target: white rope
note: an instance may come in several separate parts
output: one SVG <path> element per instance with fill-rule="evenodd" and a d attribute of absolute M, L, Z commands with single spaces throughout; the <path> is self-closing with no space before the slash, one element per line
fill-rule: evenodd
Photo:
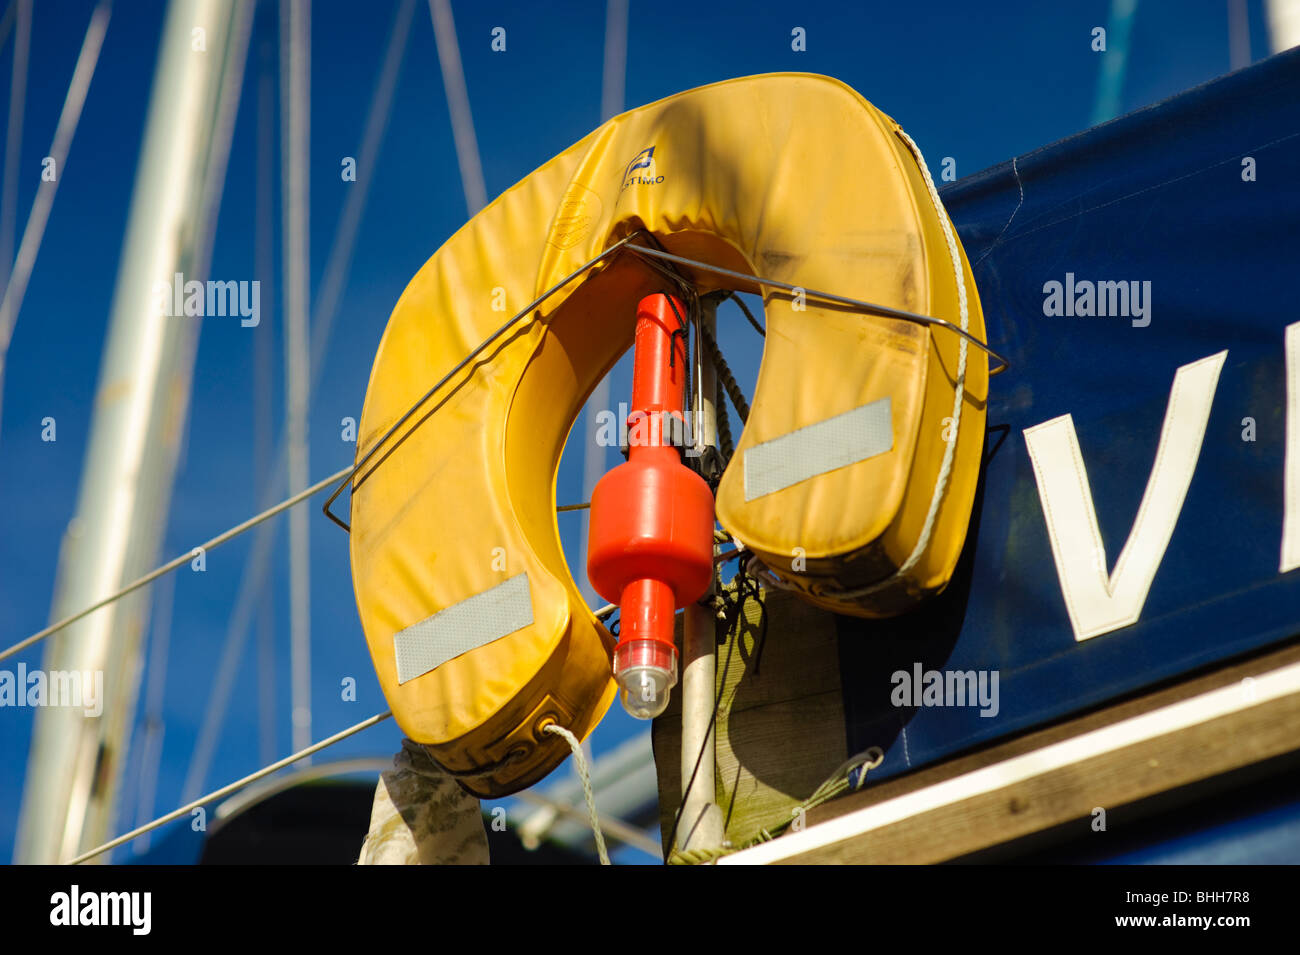
<path fill-rule="evenodd" d="M 589 813 L 590 820 L 601 865 L 611 865 L 593 796 L 588 765 L 580 742 L 572 732 L 553 723 L 545 725 L 544 731 L 562 736 L 571 748 L 582 785 Z"/>
<path fill-rule="evenodd" d="M 940 507 L 950 479 L 960 429 L 968 351 L 968 339 L 962 336 L 959 340 L 959 358 L 952 415 L 952 439 L 945 442 L 946 446 L 925 521 L 913 551 L 891 576 L 868 586 L 846 591 L 819 590 L 817 595 L 837 599 L 850 599 L 874 593 L 893 585 L 917 564 L 929 546 Z M 920 149 L 908 134 L 899 128 L 897 134 L 913 152 L 926 185 L 929 196 L 944 234 L 957 288 L 960 330 L 968 333 L 969 317 L 968 300 L 961 259 L 956 238 L 932 177 Z M 750 561 L 748 573 L 775 587 L 798 592 L 797 588 L 754 559 Z"/>
<path fill-rule="evenodd" d="M 962 337 L 959 341 L 959 357 L 957 378 L 954 393 L 952 440 L 947 441 L 929 510 L 918 541 L 912 553 L 893 576 L 898 577 L 913 567 L 920 559 L 930 542 L 939 507 L 949 481 L 960 429 L 968 349 L 968 340 Z M 967 292 L 958 245 L 950 221 L 939 197 L 938 192 L 920 149 L 908 134 L 900 128 L 896 131 L 913 152 L 927 187 L 928 193 L 944 234 L 953 270 L 958 296 L 960 329 L 968 332 L 969 318 Z"/>
<path fill-rule="evenodd" d="M 158 827 L 187 814 L 209 802 L 219 799 L 257 780 L 391 717 L 391 710 L 375 715 L 238 780 L 188 803 L 169 813 L 70 860 L 68 864 L 73 865 L 80 864 Z"/>

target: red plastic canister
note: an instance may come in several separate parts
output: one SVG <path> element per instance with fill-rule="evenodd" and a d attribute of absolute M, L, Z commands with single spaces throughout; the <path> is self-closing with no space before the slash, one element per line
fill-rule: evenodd
<path fill-rule="evenodd" d="M 674 611 L 703 596 L 712 578 L 714 499 L 706 481 L 683 464 L 669 437 L 683 422 L 683 394 L 687 374 L 685 310 L 680 301 L 658 292 L 639 302 L 635 335 L 632 408 L 628 420 L 629 460 L 606 474 L 596 485 L 591 504 L 587 573 L 593 586 L 604 599 L 620 605 L 620 630 L 613 671 L 622 689 L 623 704 L 635 717 L 650 718 L 662 712 L 677 678 L 677 654 L 673 639 Z"/>

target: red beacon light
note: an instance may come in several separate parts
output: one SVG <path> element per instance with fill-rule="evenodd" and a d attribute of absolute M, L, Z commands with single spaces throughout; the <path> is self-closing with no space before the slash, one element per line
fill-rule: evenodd
<path fill-rule="evenodd" d="M 623 705 L 635 718 L 650 719 L 664 712 L 677 679 L 677 653 L 673 636 L 675 612 L 705 594 L 712 580 L 714 498 L 705 480 L 681 463 L 678 450 L 665 440 L 665 425 L 671 417 L 682 419 L 684 386 L 687 374 L 685 331 L 677 316 L 686 314 L 680 301 L 658 292 L 639 302 L 635 335 L 632 409 L 629 415 L 629 460 L 605 474 L 595 487 L 591 503 L 587 572 L 593 587 L 605 600 L 620 605 L 620 632 L 613 667 Z"/>

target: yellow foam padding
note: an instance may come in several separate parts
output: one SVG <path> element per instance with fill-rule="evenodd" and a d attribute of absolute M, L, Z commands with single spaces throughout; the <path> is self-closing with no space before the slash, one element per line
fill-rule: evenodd
<path fill-rule="evenodd" d="M 356 599 L 378 677 L 400 727 L 479 796 L 501 796 L 534 783 L 569 755 L 564 740 L 541 729 L 550 720 L 585 738 L 612 702 L 612 637 L 586 607 L 563 556 L 555 511 L 556 472 L 566 438 L 589 393 L 632 343 L 637 301 L 668 286 L 634 254 L 621 251 L 548 300 L 462 371 L 403 425 L 352 482 L 350 546 Z M 750 274 L 958 320 L 951 263 L 916 164 L 890 119 L 838 80 L 805 74 L 773 74 L 734 80 L 692 90 L 616 117 L 511 188 L 457 232 L 419 271 L 396 304 L 375 358 L 359 431 L 358 460 L 423 394 L 513 314 L 619 239 L 644 227 L 671 252 Z M 751 417 L 718 494 L 719 521 L 802 589 L 856 583 L 884 575 L 905 559 L 924 519 L 943 449 L 942 418 L 951 415 L 957 341 L 953 333 L 808 302 L 797 312 L 788 294 L 765 294 L 768 335 Z M 886 396 L 892 398 L 893 450 L 746 503 L 740 457 L 752 445 Z M 521 574 L 527 574 L 534 622 L 398 684 L 394 634 Z M 943 587 L 960 551 L 978 472 L 988 365 L 980 351 L 970 348 L 956 464 L 931 546 L 905 587 L 919 594 Z M 984 338 L 978 300 L 967 269 L 971 334 Z M 701 292 L 731 285 L 703 271 L 693 276 Z M 807 567 L 793 568 L 800 547 Z"/>

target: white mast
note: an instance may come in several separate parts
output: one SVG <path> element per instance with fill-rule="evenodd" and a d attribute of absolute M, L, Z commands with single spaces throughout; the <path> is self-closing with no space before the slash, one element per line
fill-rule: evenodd
<path fill-rule="evenodd" d="M 153 291 L 179 274 L 202 279 L 233 127 L 232 96 L 237 102 L 253 4 L 205 0 L 172 0 L 165 23 L 99 381 L 76 514 L 64 539 L 52 615 L 57 620 L 109 594 L 155 565 L 165 522 L 188 403 L 200 319 L 161 315 Z M 76 707 L 43 707 L 36 716 L 14 859 L 22 863 L 52 863 L 103 842 L 111 821 L 125 755 L 126 730 L 134 714 L 149 590 L 141 590 L 95 612 L 51 639 L 44 658 L 45 670 L 103 671 L 103 714 L 95 719 Z"/>

